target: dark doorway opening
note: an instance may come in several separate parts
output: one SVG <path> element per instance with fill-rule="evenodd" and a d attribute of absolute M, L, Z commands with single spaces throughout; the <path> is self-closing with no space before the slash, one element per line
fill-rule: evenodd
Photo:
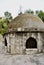
<path fill-rule="evenodd" d="M 37 43 L 36 39 L 32 38 L 34 37 L 29 37 L 31 38 L 27 39 L 26 44 L 26 48 L 37 48 Z"/>
<path fill-rule="evenodd" d="M 5 37 L 5 46 L 7 46 L 7 41 Z"/>

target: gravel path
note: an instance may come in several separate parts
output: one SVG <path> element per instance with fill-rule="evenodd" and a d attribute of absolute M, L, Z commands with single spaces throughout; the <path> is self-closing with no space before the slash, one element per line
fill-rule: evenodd
<path fill-rule="evenodd" d="M 7 55 L 3 54 L 0 54 L 0 65 L 44 65 L 44 54 L 40 54 L 30 55 L 13 55 L 5 54 Z"/>

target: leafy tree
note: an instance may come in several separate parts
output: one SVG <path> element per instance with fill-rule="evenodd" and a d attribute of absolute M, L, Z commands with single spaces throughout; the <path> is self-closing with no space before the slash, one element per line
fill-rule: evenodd
<path fill-rule="evenodd" d="M 29 10 L 27 10 L 23 13 L 30 13 L 34 14 L 34 10 L 33 12 L 30 8 Z"/>
<path fill-rule="evenodd" d="M 38 15 L 39 13 L 38 9 L 37 11 L 36 9 L 35 14 Z"/>
<path fill-rule="evenodd" d="M 42 10 L 38 11 L 37 9 L 36 14 L 36 15 L 40 17 L 44 23 L 44 12 Z"/>
<path fill-rule="evenodd" d="M 9 22 L 12 20 L 12 16 L 11 13 L 7 12 L 4 13 L 5 17 L 4 19 L 2 18 L 0 18 L 0 34 L 4 34 L 6 31 L 8 27 Z"/>
<path fill-rule="evenodd" d="M 9 23 L 8 19 L 1 19 L 0 22 L 0 34 L 4 34 L 6 31 L 8 27 L 8 23 Z"/>
<path fill-rule="evenodd" d="M 4 12 L 5 17 L 10 21 L 12 20 L 12 16 L 10 12 L 6 11 L 7 12 Z"/>

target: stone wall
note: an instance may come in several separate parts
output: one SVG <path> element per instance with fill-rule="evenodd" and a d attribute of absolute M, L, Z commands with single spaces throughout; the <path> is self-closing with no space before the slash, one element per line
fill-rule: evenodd
<path fill-rule="evenodd" d="M 43 52 L 43 40 L 42 42 L 43 38 L 42 39 L 43 35 L 39 33 L 12 33 L 14 34 L 9 34 L 5 36 L 7 40 L 7 44 L 8 42 L 7 47 L 7 51 L 12 54 L 29 54 L 32 53 L 30 54 L 34 53 Z M 33 49 L 26 49 L 26 40 L 30 37 L 32 37 L 36 39 L 37 41 L 37 48 Z"/>

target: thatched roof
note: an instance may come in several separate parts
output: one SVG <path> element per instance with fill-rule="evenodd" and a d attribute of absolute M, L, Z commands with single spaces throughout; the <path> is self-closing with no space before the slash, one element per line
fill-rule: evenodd
<path fill-rule="evenodd" d="M 8 26 L 8 30 L 10 30 L 11 28 L 11 30 L 20 28 L 24 29 L 22 28 L 35 28 L 39 29 L 37 28 L 44 29 L 44 24 L 40 18 L 32 14 L 29 14 L 25 13 L 27 14 L 22 14 L 18 16 L 15 18 L 13 18 L 15 19 L 11 21 L 13 22 L 10 22 Z"/>

